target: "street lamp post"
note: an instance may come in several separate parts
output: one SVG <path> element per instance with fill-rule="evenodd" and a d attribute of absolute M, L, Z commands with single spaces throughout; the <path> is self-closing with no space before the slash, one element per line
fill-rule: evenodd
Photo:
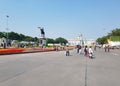
<path fill-rule="evenodd" d="M 8 20 L 9 16 L 7 15 L 6 14 L 7 22 L 6 20 L 6 25 L 7 35 L 6 39 L 7 39 L 6 44 L 8 47 L 8 38 L 9 40 L 8 34 L 9 30 L 8 25 Z"/>
<path fill-rule="evenodd" d="M 41 41 L 39 37 L 39 46 L 41 43 Z M 38 27 L 39 31 L 41 28 L 42 27 Z"/>

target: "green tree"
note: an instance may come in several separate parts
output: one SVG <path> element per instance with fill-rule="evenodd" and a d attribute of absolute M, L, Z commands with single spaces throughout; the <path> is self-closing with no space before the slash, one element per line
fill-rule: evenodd
<path fill-rule="evenodd" d="M 19 40 L 20 42 L 20 35 L 17 33 L 13 32 L 9 32 L 8 34 L 8 38 L 14 40 Z"/>
<path fill-rule="evenodd" d="M 3 32 L 0 32 L 0 38 L 5 37 L 5 36 Z"/>
<path fill-rule="evenodd" d="M 57 43 L 64 43 L 65 44 L 69 42 L 64 38 L 60 37 L 58 38 L 56 38 L 55 41 Z"/>
<path fill-rule="evenodd" d="M 102 37 L 97 39 L 97 42 L 100 44 L 105 44 L 107 41 L 107 39 L 112 39 L 110 40 L 114 41 L 118 40 L 119 42 L 120 32 L 120 28 L 117 28 L 113 30 L 109 33 L 108 34 L 108 35 Z"/>
<path fill-rule="evenodd" d="M 108 36 L 120 36 L 120 28 L 117 28 L 113 30 L 112 29 L 111 33 L 108 34 Z"/>
<path fill-rule="evenodd" d="M 35 38 L 34 36 L 33 41 L 37 43 L 39 42 L 39 39 L 36 37 Z"/>
<path fill-rule="evenodd" d="M 33 40 L 33 38 L 29 36 L 27 36 L 24 38 L 26 39 L 24 40 L 29 42 Z"/>
<path fill-rule="evenodd" d="M 20 41 L 25 41 L 25 35 L 21 34 L 19 34 L 20 36 Z"/>
<path fill-rule="evenodd" d="M 97 39 L 97 42 L 100 44 L 105 44 L 107 42 L 108 36 L 104 36 L 102 37 Z"/>
<path fill-rule="evenodd" d="M 50 43 L 55 43 L 55 40 L 50 38 L 47 38 L 46 40 L 47 44 Z"/>

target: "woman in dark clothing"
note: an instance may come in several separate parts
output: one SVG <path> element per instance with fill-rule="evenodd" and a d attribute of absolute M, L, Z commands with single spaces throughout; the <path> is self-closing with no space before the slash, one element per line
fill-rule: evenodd
<path fill-rule="evenodd" d="M 85 55 L 86 56 L 87 56 L 88 52 L 87 46 L 86 45 L 84 49 Z"/>

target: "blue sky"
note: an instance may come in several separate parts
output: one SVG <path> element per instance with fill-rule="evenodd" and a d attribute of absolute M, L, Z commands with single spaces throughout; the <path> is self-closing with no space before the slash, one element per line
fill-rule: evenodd
<path fill-rule="evenodd" d="M 40 33 L 39 29 L 36 27 L 44 27 L 45 33 L 46 33 L 46 37 L 52 38 L 63 37 L 68 39 L 72 39 L 76 37 L 81 33 L 82 33 L 83 37 L 87 39 L 97 39 L 97 38 L 105 35 L 112 30 L 116 28 L 120 28 L 120 0 L 0 0 L 0 31 L 6 31 L 7 24 L 6 26 L 6 24 L 7 20 L 6 15 L 9 15 L 8 21 L 8 25 L 9 31 L 12 31 L 20 33 L 34 37 L 39 37 L 39 33 Z"/>

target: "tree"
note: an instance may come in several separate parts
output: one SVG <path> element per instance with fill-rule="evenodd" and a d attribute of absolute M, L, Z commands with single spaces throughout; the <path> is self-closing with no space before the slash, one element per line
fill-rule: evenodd
<path fill-rule="evenodd" d="M 55 40 L 56 43 L 64 43 L 65 44 L 69 42 L 65 39 L 61 37 L 57 38 Z"/>
<path fill-rule="evenodd" d="M 25 41 L 25 35 L 21 34 L 19 34 L 20 36 L 20 41 Z"/>
<path fill-rule="evenodd" d="M 108 34 L 108 36 L 120 36 L 120 28 L 117 28 L 113 30 L 112 29 L 111 33 Z"/>
<path fill-rule="evenodd" d="M 97 39 L 97 42 L 100 44 L 105 44 L 107 42 L 108 36 L 104 36 L 102 37 Z"/>
<path fill-rule="evenodd" d="M 33 41 L 33 38 L 29 36 L 26 36 L 25 39 L 25 41 L 29 41 L 27 42 Z"/>
<path fill-rule="evenodd" d="M 0 32 L 0 38 L 5 37 L 5 36 L 3 32 Z"/>
<path fill-rule="evenodd" d="M 50 43 L 55 43 L 55 40 L 50 38 L 47 38 L 46 40 L 47 44 Z"/>
<path fill-rule="evenodd" d="M 103 37 L 97 39 L 97 42 L 100 44 L 105 44 L 107 41 L 107 39 L 111 39 L 113 41 L 117 41 L 118 40 L 119 42 L 120 38 L 119 40 L 120 32 L 120 28 L 117 28 L 113 30 L 109 33 L 108 34 L 107 36 L 103 36 Z"/>
<path fill-rule="evenodd" d="M 21 41 L 20 40 L 20 35 L 19 34 L 14 32 L 10 32 L 9 34 L 8 32 L 8 39 L 17 40 Z"/>

